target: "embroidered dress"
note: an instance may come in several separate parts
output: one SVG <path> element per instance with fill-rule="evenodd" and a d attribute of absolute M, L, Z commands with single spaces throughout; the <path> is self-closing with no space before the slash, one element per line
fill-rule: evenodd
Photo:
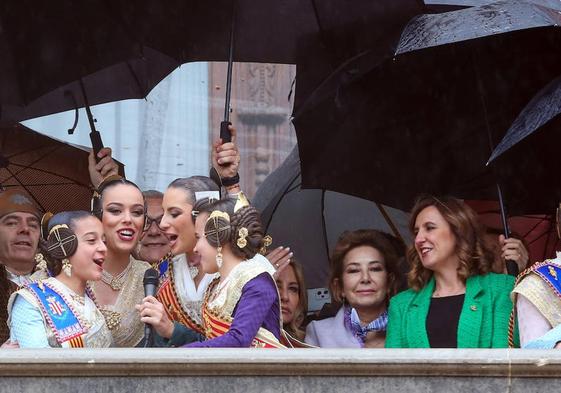
<path fill-rule="evenodd" d="M 35 283 L 28 284 L 13 294 L 8 305 L 10 312 L 9 322 L 12 341 L 17 341 L 22 348 L 53 347 L 76 348 L 80 347 L 97 348 L 109 347 L 112 341 L 110 332 L 106 325 L 104 317 L 96 306 L 91 291 L 87 290 L 85 296 L 78 295 L 55 278 L 49 278 Z"/>
<path fill-rule="evenodd" d="M 143 280 L 145 271 L 151 266 L 146 262 L 136 260 L 131 255 L 130 260 L 131 267 L 124 278 L 124 284 L 119 293 L 118 297 L 113 305 L 100 305 L 100 310 L 105 317 L 108 326 L 112 334 L 115 347 L 134 347 L 141 343 L 144 336 L 144 324 L 140 320 L 140 316 L 134 305 L 139 304 L 144 297 L 144 291 Z M 93 284 L 94 294 L 96 289 L 95 284 Z"/>
<path fill-rule="evenodd" d="M 155 268 L 160 271 L 160 284 L 157 295 L 158 300 L 162 303 L 169 319 L 174 322 L 178 322 L 199 333 L 203 333 L 201 309 L 204 295 L 209 284 L 215 277 L 215 275 L 205 275 L 196 289 L 195 284 L 191 275 L 186 255 L 183 254 L 172 258 L 168 256 L 158 263 Z"/>
<path fill-rule="evenodd" d="M 225 281 L 220 282 L 218 277 L 214 279 L 207 289 L 203 306 L 203 323 L 204 331 L 207 341 L 188 345 L 188 347 L 243 347 L 284 348 L 279 340 L 281 336 L 281 324 L 279 296 L 272 276 L 274 270 L 268 261 L 262 256 L 258 254 L 252 259 L 242 262 L 232 269 Z"/>
<path fill-rule="evenodd" d="M 561 324 L 561 253 L 557 253 L 557 258 L 544 261 L 533 265 L 520 274 L 517 279 L 517 283 L 512 293 L 513 300 L 516 305 L 516 313 L 518 320 L 522 347 L 539 338 L 553 328 Z M 511 330 L 514 320 L 514 315 L 511 319 Z"/>

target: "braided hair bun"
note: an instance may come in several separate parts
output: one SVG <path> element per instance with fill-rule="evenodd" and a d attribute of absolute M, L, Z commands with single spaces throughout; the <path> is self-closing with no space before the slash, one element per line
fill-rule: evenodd
<path fill-rule="evenodd" d="M 206 239 L 211 246 L 216 248 L 222 246 L 230 241 L 231 235 L 231 228 L 229 214 L 218 210 L 216 210 L 211 213 L 206 222 L 204 230 Z"/>

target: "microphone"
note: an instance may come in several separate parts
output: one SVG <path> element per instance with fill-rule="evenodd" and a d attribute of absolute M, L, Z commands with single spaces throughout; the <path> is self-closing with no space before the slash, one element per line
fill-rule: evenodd
<path fill-rule="evenodd" d="M 143 280 L 144 290 L 145 297 L 150 296 L 155 296 L 158 287 L 159 281 L 159 272 L 155 269 L 151 268 L 145 271 Z M 152 333 L 153 327 L 149 324 L 145 324 L 145 328 L 144 341 L 145 339 L 144 347 L 148 347 L 152 346 L 153 332 Z"/>

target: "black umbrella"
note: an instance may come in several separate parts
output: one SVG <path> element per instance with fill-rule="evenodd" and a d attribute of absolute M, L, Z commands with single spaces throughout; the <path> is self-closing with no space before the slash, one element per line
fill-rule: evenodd
<path fill-rule="evenodd" d="M 308 101 L 295 110 L 294 118 L 302 163 L 302 183 L 304 188 L 323 188 L 355 195 L 406 210 L 410 208 L 419 193 L 449 194 L 468 199 L 496 199 L 495 177 L 485 166 L 491 150 L 501 139 L 522 108 L 541 87 L 561 72 L 561 14 L 528 1 L 507 1 L 440 14 L 418 16 L 405 28 L 395 58 L 357 78 L 352 77 L 353 64 L 347 64 L 312 95 Z M 333 79 L 339 84 L 337 90 L 333 90 Z"/>
<path fill-rule="evenodd" d="M 137 35 L 121 22 L 119 15 L 112 13 L 104 1 L 97 0 L 44 2 L 7 0 L 0 4 L 0 93 L 0 122 L 4 124 L 76 108 L 84 105 L 79 83 L 80 78 L 87 89 L 91 105 L 122 99 L 145 97 L 154 86 L 179 65 L 177 61 L 143 45 Z"/>
<path fill-rule="evenodd" d="M 559 158 L 559 153 L 561 145 L 561 115 L 561 77 L 558 77 L 543 88 L 528 104 L 521 112 L 491 156 L 489 161 L 499 180 L 504 191 L 504 196 L 510 212 L 539 213 L 553 213 L 561 200 L 561 188 Z"/>
<path fill-rule="evenodd" d="M 124 0 L 111 0 L 109 4 L 129 28 L 140 35 L 144 44 L 175 58 L 181 62 L 194 61 L 227 61 L 233 48 L 232 60 L 236 62 L 250 62 L 298 64 L 296 103 L 304 98 L 342 62 L 373 47 L 378 49 L 376 56 L 391 56 L 403 27 L 412 17 L 424 11 L 421 0 L 385 0 L 381 1 L 361 0 L 284 0 L 280 1 L 228 0 L 218 0 L 211 2 L 188 2 L 180 0 L 163 2 L 151 0 L 128 1 Z M 300 64 L 309 65 L 301 71 Z"/>
<path fill-rule="evenodd" d="M 339 236 L 345 230 L 368 228 L 381 230 L 409 242 L 408 223 L 408 214 L 404 212 L 366 200 L 335 192 L 320 190 L 302 190 L 300 186 L 300 163 L 296 147 L 279 168 L 268 176 L 258 190 L 252 202 L 262 212 L 261 217 L 267 233 L 271 235 L 275 245 L 289 246 L 295 257 L 303 266 L 308 288 L 323 287 L 328 280 L 329 270 L 329 258 Z"/>

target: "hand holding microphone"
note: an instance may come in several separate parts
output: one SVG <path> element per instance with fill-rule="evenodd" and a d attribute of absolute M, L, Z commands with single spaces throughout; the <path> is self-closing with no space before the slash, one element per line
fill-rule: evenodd
<path fill-rule="evenodd" d="M 158 286 L 159 278 L 159 274 L 157 270 L 153 269 L 148 269 L 145 273 L 143 283 L 144 283 L 145 297 L 140 304 L 135 306 L 139 312 L 141 321 L 145 323 L 145 347 L 152 346 L 153 336 L 153 329 L 161 336 L 165 338 L 170 338 L 173 331 L 173 323 L 168 318 L 163 306 L 155 297 Z"/>

